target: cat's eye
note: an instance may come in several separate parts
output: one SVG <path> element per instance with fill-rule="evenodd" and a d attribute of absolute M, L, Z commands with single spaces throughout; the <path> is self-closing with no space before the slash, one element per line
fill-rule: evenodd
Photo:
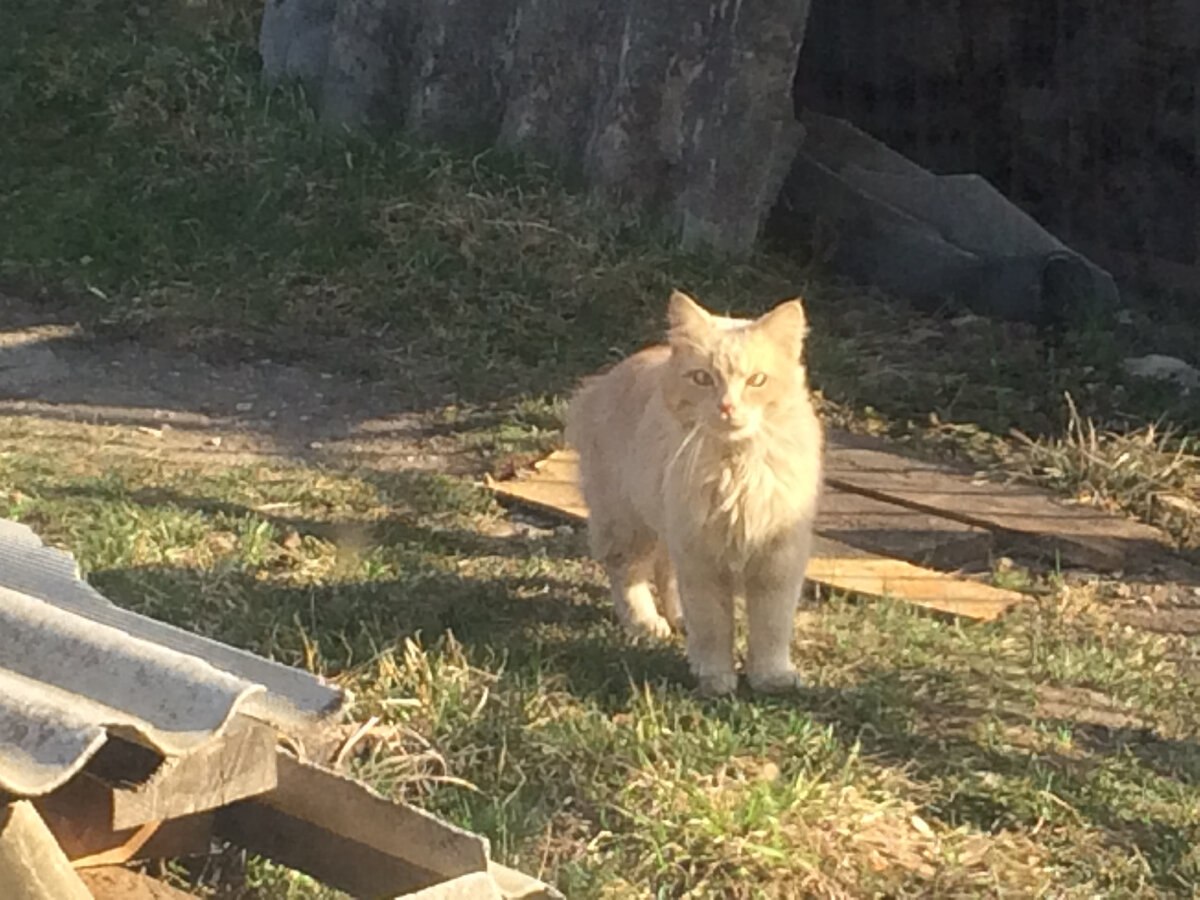
<path fill-rule="evenodd" d="M 752 375 L 747 379 L 747 385 L 754 388 L 760 387 L 764 385 L 768 377 L 763 373 L 759 372 Z"/>
<path fill-rule="evenodd" d="M 688 373 L 687 377 L 697 385 L 701 387 L 708 387 L 713 385 L 713 379 L 710 373 L 702 369 L 696 369 Z"/>

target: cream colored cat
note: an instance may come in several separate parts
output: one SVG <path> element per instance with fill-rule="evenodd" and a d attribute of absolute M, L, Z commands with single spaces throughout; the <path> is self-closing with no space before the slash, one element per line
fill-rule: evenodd
<path fill-rule="evenodd" d="M 644 349 L 605 373 L 587 379 L 570 403 L 566 438 L 579 452 L 582 489 L 590 511 L 589 532 L 592 553 L 607 567 L 617 614 L 629 630 L 663 636 L 681 625 L 686 633 L 688 661 L 703 694 L 722 694 L 737 688 L 734 654 L 734 600 L 744 598 L 748 628 L 747 677 L 754 690 L 783 691 L 798 683 L 789 655 L 795 612 L 807 564 L 821 478 L 822 430 L 811 401 L 801 358 L 807 326 L 801 302 L 788 300 L 757 320 L 730 319 L 709 313 L 678 290 L 669 300 L 669 344 Z"/>

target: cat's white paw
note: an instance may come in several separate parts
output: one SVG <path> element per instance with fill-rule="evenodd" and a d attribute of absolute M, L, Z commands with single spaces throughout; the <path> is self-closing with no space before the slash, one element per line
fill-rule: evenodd
<path fill-rule="evenodd" d="M 632 638 L 647 637 L 659 639 L 667 639 L 672 636 L 673 630 L 670 623 L 663 616 L 656 616 L 652 618 L 648 617 L 629 621 L 626 626 Z"/>
<path fill-rule="evenodd" d="M 786 693 L 797 689 L 803 686 L 803 682 L 798 674 L 792 669 L 787 669 L 762 672 L 758 673 L 748 672 L 747 679 L 752 689 L 757 692 L 772 694 Z"/>
<path fill-rule="evenodd" d="M 697 675 L 698 691 L 701 695 L 711 697 L 725 695 L 735 692 L 737 687 L 737 676 L 735 672 Z"/>

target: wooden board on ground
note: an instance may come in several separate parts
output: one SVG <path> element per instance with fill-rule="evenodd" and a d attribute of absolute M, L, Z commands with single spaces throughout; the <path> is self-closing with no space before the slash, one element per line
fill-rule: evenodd
<path fill-rule="evenodd" d="M 820 538 L 808 570 L 809 579 L 837 590 L 877 596 L 890 596 L 938 611 L 980 620 L 992 620 L 1023 599 L 1022 595 L 922 567 L 905 560 L 876 555 L 872 549 L 893 554 L 915 554 L 918 558 L 933 559 L 948 547 L 965 556 L 975 548 L 985 557 L 989 534 L 983 529 L 878 501 L 845 495 L 827 502 L 827 513 L 818 518 L 817 528 Z M 573 450 L 558 451 L 535 464 L 532 472 L 524 478 L 488 482 L 492 490 L 503 497 L 579 521 L 586 521 L 587 509 L 577 484 L 577 461 Z M 854 547 L 843 539 L 857 530 L 870 547 Z"/>
<path fill-rule="evenodd" d="M 899 559 L 883 557 L 818 535 L 814 545 L 814 553 L 807 570 L 807 576 L 810 580 L 842 591 L 873 596 L 887 596 L 933 610 L 982 621 L 993 621 L 1025 597 L 1018 593 L 915 565 Z"/>
<path fill-rule="evenodd" d="M 111 786 L 112 828 L 117 830 L 214 809 L 240 799 L 269 791 L 276 786 L 276 736 L 273 728 L 255 720 L 238 715 L 220 737 L 185 757 L 167 759 L 145 783 L 129 787 Z"/>
<path fill-rule="evenodd" d="M 1032 486 L 998 484 L 994 481 L 975 478 L 968 472 L 905 457 L 892 451 L 879 439 L 834 432 L 829 434 L 824 473 L 829 486 L 987 529 L 1036 540 L 1040 549 L 1049 554 L 1058 553 L 1063 562 L 1109 570 L 1130 568 L 1161 557 L 1169 547 L 1162 533 L 1148 525 L 1087 506 L 1062 503 Z"/>
<path fill-rule="evenodd" d="M 538 881 L 495 865 L 488 860 L 489 846 L 484 838 L 450 825 L 417 808 L 381 796 L 364 785 L 331 771 L 296 760 L 281 751 L 278 756 L 278 787 L 264 795 L 236 803 L 220 811 L 216 830 L 224 837 L 245 848 L 302 871 L 334 887 L 361 897 L 392 897 L 449 883 L 468 875 L 478 882 L 490 876 L 502 898 L 552 900 L 562 895 Z"/>
<path fill-rule="evenodd" d="M 557 516 L 564 515 L 586 523 L 588 511 L 578 485 L 578 463 L 576 453 L 572 450 L 559 450 L 533 464 L 533 471 L 526 477 L 499 481 L 488 479 L 487 484 L 496 493 Z"/>
<path fill-rule="evenodd" d="M 988 563 L 994 540 L 993 532 L 955 520 L 827 486 L 821 499 L 816 530 L 825 538 L 918 565 L 941 569 L 954 569 Z"/>

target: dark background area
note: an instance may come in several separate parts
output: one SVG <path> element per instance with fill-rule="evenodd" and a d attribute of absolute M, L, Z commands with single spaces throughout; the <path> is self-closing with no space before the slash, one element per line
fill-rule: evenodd
<path fill-rule="evenodd" d="M 1200 173 L 1197 166 L 1200 128 L 1197 82 L 1200 77 L 1200 4 L 1190 0 L 1142 0 L 1136 3 L 1071 0 L 976 2 L 969 0 L 814 0 L 795 82 L 795 104 L 848 120 L 935 173 L 978 172 L 1055 234 L 1113 271 L 1124 282 L 1183 294 L 1190 309 L 1200 309 Z"/>

